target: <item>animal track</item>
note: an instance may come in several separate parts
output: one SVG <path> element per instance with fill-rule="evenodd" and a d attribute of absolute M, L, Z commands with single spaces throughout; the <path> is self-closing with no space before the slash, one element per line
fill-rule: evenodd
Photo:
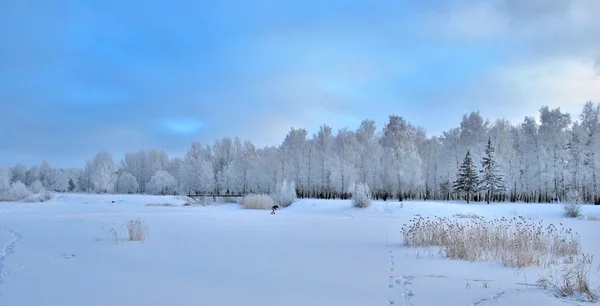
<path fill-rule="evenodd" d="M 0 284 L 4 284 L 3 276 L 7 275 L 11 272 L 7 271 L 4 271 L 4 262 L 8 256 L 14 252 L 14 248 L 17 242 L 21 239 L 21 235 L 7 228 L 1 227 L 0 226 L 0 230 L 7 232 L 11 235 L 11 239 L 3 248 L 0 253 Z M 2 295 L 0 292 L 0 302 L 2 297 Z"/>

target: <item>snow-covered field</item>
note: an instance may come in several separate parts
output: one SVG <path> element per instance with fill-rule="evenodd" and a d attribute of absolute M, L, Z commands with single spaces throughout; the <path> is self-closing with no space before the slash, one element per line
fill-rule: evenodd
<path fill-rule="evenodd" d="M 575 305 L 583 303 L 558 298 L 532 285 L 544 271 L 529 268 L 522 273 L 495 263 L 475 263 L 444 259 L 423 251 L 403 248 L 401 242 L 401 226 L 417 214 L 424 216 L 451 216 L 457 213 L 473 213 L 488 217 L 521 215 L 557 224 L 561 222 L 581 235 L 583 251 L 596 255 L 595 266 L 600 263 L 599 222 L 563 218 L 561 205 L 527 204 L 473 204 L 426 202 L 405 202 L 403 209 L 398 202 L 374 202 L 372 207 L 360 210 L 351 207 L 351 201 L 301 200 L 271 216 L 269 211 L 242 210 L 236 203 L 213 206 L 180 206 L 184 201 L 175 197 L 63 194 L 45 203 L 0 203 L 0 306 L 42 305 L 80 306 L 217 305 L 345 305 L 375 306 L 380 305 Z M 127 242 L 125 223 L 140 218 L 148 228 L 147 240 L 143 242 Z M 584 213 L 600 213 L 600 206 L 584 206 Z M 172 203 L 175 207 L 145 206 L 151 204 Z M 115 244 L 114 230 L 120 233 Z"/>

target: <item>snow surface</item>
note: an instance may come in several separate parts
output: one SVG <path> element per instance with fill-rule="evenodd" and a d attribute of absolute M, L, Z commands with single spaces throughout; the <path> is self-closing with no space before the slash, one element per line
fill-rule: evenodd
<path fill-rule="evenodd" d="M 217 305 L 359 305 L 364 306 L 389 305 L 577 305 L 582 303 L 558 298 L 530 284 L 546 272 L 528 268 L 523 274 L 494 263 L 474 263 L 440 258 L 419 250 L 402 248 L 401 242 L 401 226 L 417 214 L 424 216 L 451 216 L 457 213 L 473 213 L 488 217 L 523 215 L 557 224 L 562 222 L 581 235 L 583 250 L 600 258 L 600 246 L 597 239 L 600 222 L 562 218 L 562 206 L 545 204 L 471 204 L 440 202 L 405 202 L 403 209 L 398 202 L 374 202 L 371 207 L 363 210 L 353 208 L 350 201 L 332 200 L 301 200 L 273 215 L 268 211 L 242 210 L 236 203 L 214 206 L 180 206 L 185 202 L 179 197 L 59 194 L 46 203 L 0 203 L 0 306 L 43 305 L 80 306 Z M 126 242 L 126 221 L 141 219 L 149 228 L 146 242 Z M 600 206 L 584 206 L 584 213 L 598 214 Z M 119 240 L 116 244 L 110 229 L 120 231 Z M 176 204 L 172 207 L 145 206 L 151 204 Z"/>

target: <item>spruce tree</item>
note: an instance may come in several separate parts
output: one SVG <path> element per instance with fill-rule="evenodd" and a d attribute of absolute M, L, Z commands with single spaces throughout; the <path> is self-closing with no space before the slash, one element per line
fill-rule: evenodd
<path fill-rule="evenodd" d="M 466 155 L 460 168 L 456 181 L 454 181 L 453 188 L 456 192 L 466 192 L 467 196 L 466 200 L 469 204 L 471 193 L 476 192 L 479 184 L 478 176 L 476 171 L 476 167 L 472 159 L 469 151 L 467 151 Z"/>
<path fill-rule="evenodd" d="M 487 190 L 487 203 L 490 204 L 490 198 L 497 192 L 502 192 L 506 190 L 505 182 L 504 177 L 501 172 L 494 157 L 495 150 L 491 142 L 491 138 L 489 138 L 487 145 L 485 149 L 485 155 L 482 160 L 481 164 L 482 164 L 480 187 L 481 190 Z"/>

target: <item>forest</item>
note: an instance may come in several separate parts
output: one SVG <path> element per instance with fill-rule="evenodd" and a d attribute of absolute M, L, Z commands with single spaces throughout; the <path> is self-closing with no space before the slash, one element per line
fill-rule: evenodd
<path fill-rule="evenodd" d="M 489 121 L 476 112 L 463 115 L 460 125 L 435 136 L 428 136 L 423 128 L 412 125 L 401 116 L 393 115 L 379 128 L 373 120 L 364 120 L 355 131 L 344 127 L 336 131 L 324 124 L 311 135 L 305 128 L 291 128 L 280 145 L 257 148 L 251 141 L 234 138 L 217 139 L 213 144 L 191 143 L 184 156 L 171 157 L 164 150 L 146 149 L 127 153 L 118 161 L 108 152 L 100 152 L 77 169 L 53 168 L 47 161 L 29 168 L 21 164 L 0 170 L 0 201 L 10 188 L 25 187 L 34 192 L 44 189 L 59 192 L 172 194 L 209 193 L 271 193 L 285 180 L 295 184 L 298 197 L 325 198 L 348 198 L 355 183 L 365 183 L 377 199 L 465 200 L 503 202 L 563 202 L 568 194 L 575 194 L 579 202 L 600 204 L 597 171 L 600 165 L 600 105 L 587 101 L 578 117 L 544 105 L 539 111 L 539 118 L 527 117 L 520 123 L 512 124 L 504 119 Z"/>

